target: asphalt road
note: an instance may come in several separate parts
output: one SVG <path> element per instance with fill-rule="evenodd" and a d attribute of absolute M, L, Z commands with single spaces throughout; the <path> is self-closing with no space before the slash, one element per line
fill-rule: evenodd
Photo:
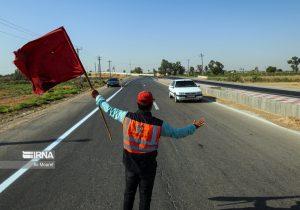
<path fill-rule="evenodd" d="M 146 89 L 152 91 L 156 100 L 159 110 L 153 109 L 153 115 L 167 121 L 178 128 L 190 123 L 196 118 L 205 117 L 207 121 L 205 126 L 197 130 L 196 134 L 183 139 L 162 138 L 160 142 L 158 161 L 158 169 L 152 199 L 152 209 L 204 209 L 300 209 L 300 178 L 300 139 L 298 135 L 215 104 L 207 102 L 197 103 L 176 103 L 168 97 L 167 87 L 154 81 L 150 78 L 138 78 L 122 89 L 109 103 L 124 110 L 136 111 L 136 96 L 139 91 Z M 51 170 L 29 170 L 21 176 L 0 194 L 0 209 L 121 209 L 122 205 L 124 184 L 124 168 L 122 164 L 122 133 L 121 124 L 106 117 L 112 131 L 113 141 L 109 141 L 103 122 L 98 111 L 55 147 L 55 160 L 56 168 Z M 94 100 L 89 95 L 73 101 L 63 109 L 59 109 L 21 126 L 17 129 L 11 130 L 0 134 L 0 160 L 21 160 L 22 150 L 42 150 L 54 141 L 61 135 L 95 108 Z M 2 170 L 0 172 L 0 184 L 17 170 Z M 108 88 L 101 92 L 106 98 L 110 96 L 120 88 Z M 137 195 L 135 209 L 137 209 L 138 197 Z"/>
<path fill-rule="evenodd" d="M 241 84 L 230 82 L 211 81 L 209 80 L 202 80 L 192 79 L 197 83 L 216 86 L 230 88 L 242 90 L 246 90 L 251 91 L 264 93 L 277 95 L 295 98 L 300 98 L 300 91 L 296 90 L 287 89 L 279 88 L 264 87 L 260 86 L 251 85 Z M 182 77 L 179 77 L 171 76 L 168 78 L 175 79 L 182 79 Z"/>

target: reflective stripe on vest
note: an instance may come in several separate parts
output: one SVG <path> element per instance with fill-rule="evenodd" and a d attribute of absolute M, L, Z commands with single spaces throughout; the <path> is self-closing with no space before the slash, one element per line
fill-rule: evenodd
<path fill-rule="evenodd" d="M 124 140 L 123 138 L 124 150 L 125 148 L 128 152 L 135 153 L 144 153 L 151 152 L 157 150 L 160 134 L 161 128 L 160 126 L 143 123 L 133 120 L 127 117 L 126 117 L 123 124 L 123 132 Z"/>

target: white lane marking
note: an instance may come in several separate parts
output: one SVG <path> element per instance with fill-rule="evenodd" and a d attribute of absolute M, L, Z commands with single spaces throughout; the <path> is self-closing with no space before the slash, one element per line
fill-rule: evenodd
<path fill-rule="evenodd" d="M 153 104 L 156 110 L 159 110 L 159 108 L 156 102 L 154 100 Z"/>
<path fill-rule="evenodd" d="M 268 124 L 273 126 L 284 130 L 295 134 L 298 135 L 300 135 L 300 132 L 298 131 L 297 131 L 283 127 L 272 122 L 260 117 L 253 115 L 250 114 L 240 110 L 224 105 L 214 101 L 210 100 L 206 98 L 203 98 L 203 99 L 208 101 L 212 103 L 223 107 L 224 108 L 229 109 L 235 112 L 237 112 L 239 113 L 255 119 Z M 163 85 L 168 86 L 167 84 L 164 84 L 157 81 L 159 83 Z"/>
<path fill-rule="evenodd" d="M 53 142 L 44 149 L 43 151 L 48 151 L 53 149 L 60 143 L 75 130 L 87 120 L 95 113 L 97 112 L 99 108 L 98 107 L 93 110 L 87 115 L 69 129 L 59 137 Z M 0 184 L 0 194 L 14 182 L 19 178 L 27 171 L 29 170 L 33 163 L 34 162 L 40 160 L 39 158 L 37 159 L 32 159 L 25 164 L 24 166 L 14 173 Z M 108 98 L 107 101 L 108 102 L 120 92 L 123 88 L 122 86 L 118 91 Z M 128 85 L 130 83 L 129 81 Z"/>

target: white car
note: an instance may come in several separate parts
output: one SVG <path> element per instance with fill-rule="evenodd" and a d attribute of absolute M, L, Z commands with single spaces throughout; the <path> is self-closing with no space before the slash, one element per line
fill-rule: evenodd
<path fill-rule="evenodd" d="M 201 101 L 203 97 L 202 94 L 202 92 L 199 85 L 196 84 L 193 80 L 189 79 L 175 79 L 177 80 L 173 80 L 169 86 L 169 96 L 170 98 L 174 98 L 176 103 L 180 101 L 188 100 L 192 100 Z"/>

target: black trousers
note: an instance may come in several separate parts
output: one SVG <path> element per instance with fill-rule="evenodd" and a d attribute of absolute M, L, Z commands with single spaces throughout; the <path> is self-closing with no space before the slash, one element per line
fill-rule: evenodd
<path fill-rule="evenodd" d="M 139 209 L 142 210 L 149 210 L 150 208 L 151 199 L 152 195 L 152 191 L 154 183 L 156 173 L 156 169 L 151 170 L 153 171 L 148 172 L 144 172 L 138 173 L 130 171 L 127 169 L 125 169 L 126 185 L 124 194 L 124 198 L 123 209 L 126 210 L 132 210 L 133 208 L 134 200 L 138 185 L 139 187 L 139 192 L 140 198 Z"/>

